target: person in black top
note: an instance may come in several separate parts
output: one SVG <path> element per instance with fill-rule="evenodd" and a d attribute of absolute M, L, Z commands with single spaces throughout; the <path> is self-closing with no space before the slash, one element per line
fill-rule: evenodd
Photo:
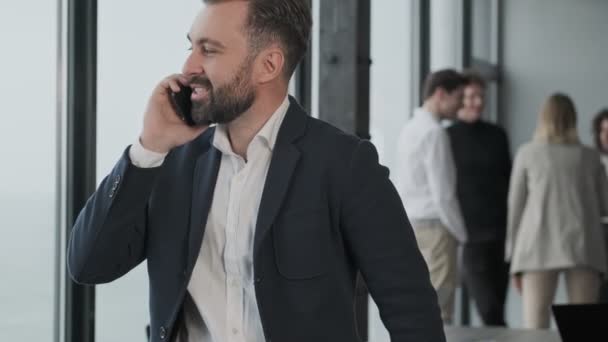
<path fill-rule="evenodd" d="M 592 122 L 592 131 L 596 149 L 600 152 L 602 164 L 604 165 L 604 168 L 608 176 L 608 108 L 604 108 L 596 114 Z M 599 303 L 608 303 L 608 279 L 603 278 L 600 290 Z M 608 247 L 608 223 L 604 217 L 603 222 L 603 226 L 605 233 L 606 246 Z"/>
<path fill-rule="evenodd" d="M 508 266 L 504 260 L 507 208 L 507 198 L 511 166 L 511 159 L 509 145 L 505 131 L 496 125 L 480 119 L 484 106 L 485 81 L 477 74 L 470 72 L 464 72 L 468 82 L 464 92 L 463 105 L 458 114 L 458 121 L 448 128 L 452 146 L 454 160 L 457 171 L 457 193 L 469 238 L 463 249 L 463 273 L 465 284 L 474 300 L 479 313 L 485 325 L 505 326 L 504 309 L 509 279 Z"/>

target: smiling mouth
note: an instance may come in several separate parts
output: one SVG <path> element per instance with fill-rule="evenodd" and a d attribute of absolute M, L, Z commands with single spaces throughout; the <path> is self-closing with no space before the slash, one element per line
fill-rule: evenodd
<path fill-rule="evenodd" d="M 207 98 L 209 93 L 209 92 L 208 88 L 203 86 L 196 85 L 192 87 L 191 101 L 199 101 Z"/>

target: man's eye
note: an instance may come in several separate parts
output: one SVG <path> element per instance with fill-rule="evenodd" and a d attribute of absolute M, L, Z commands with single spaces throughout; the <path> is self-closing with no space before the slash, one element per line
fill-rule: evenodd
<path fill-rule="evenodd" d="M 203 53 L 207 54 L 211 54 L 215 52 L 216 51 L 214 51 L 210 49 L 203 48 L 203 50 L 202 48 Z"/>

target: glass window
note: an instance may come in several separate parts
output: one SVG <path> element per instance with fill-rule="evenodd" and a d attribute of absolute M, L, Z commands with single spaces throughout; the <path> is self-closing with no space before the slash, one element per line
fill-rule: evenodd
<path fill-rule="evenodd" d="M 412 99 L 413 61 L 412 23 L 413 3 L 409 1 L 371 1 L 371 57 L 373 61 L 370 72 L 370 131 L 371 139 L 378 151 L 381 163 L 390 168 L 394 165 L 396 150 L 396 143 L 402 126 L 410 116 L 413 108 L 416 104 Z M 390 338 L 379 317 L 378 310 L 374 302 L 370 299 L 369 312 L 369 342 L 389 341 Z"/>
<path fill-rule="evenodd" d="M 471 67 L 479 72 L 488 80 L 486 92 L 486 107 L 483 115 L 485 119 L 494 122 L 498 121 L 498 87 L 497 83 L 498 49 L 498 41 L 499 37 L 498 26 L 498 11 L 499 5 L 497 0 L 473 0 L 471 3 L 470 23 L 471 27 L 470 37 L 471 43 Z"/>
<path fill-rule="evenodd" d="M 97 95 L 98 111 L 97 134 L 97 178 L 99 182 L 108 174 L 127 146 L 138 138 L 147 101 L 155 85 L 167 75 L 180 72 L 188 52 L 189 44 L 186 37 L 191 24 L 201 5 L 199 0 L 182 1 L 159 1 L 134 0 L 130 1 L 100 1 L 98 5 L 98 84 Z M 124 277 L 109 284 L 98 286 L 96 293 L 96 341 L 145 341 L 145 327 L 149 323 L 147 270 L 145 262 Z"/>
<path fill-rule="evenodd" d="M 57 3 L 53 1 L 36 0 L 32 1 L 0 1 L 0 40 L 2 44 L 2 60 L 0 70 L 3 80 L 0 84 L 0 98 L 2 105 L 2 123 L 0 127 L 0 145 L 2 149 L 2 167 L 0 171 L 0 228 L 2 235 L 0 242 L 0 324 L 3 340 L 34 341 L 50 341 L 53 335 L 54 311 L 54 284 L 56 221 L 56 137 L 56 107 Z"/>

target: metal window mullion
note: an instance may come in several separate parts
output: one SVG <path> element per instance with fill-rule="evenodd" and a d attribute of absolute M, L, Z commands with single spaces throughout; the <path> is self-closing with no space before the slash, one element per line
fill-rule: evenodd
<path fill-rule="evenodd" d="M 421 106 L 423 102 L 423 85 L 426 77 L 430 70 L 430 60 L 431 56 L 430 49 L 431 43 L 430 38 L 431 36 L 430 31 L 431 25 L 430 4 L 430 0 L 419 0 L 419 10 L 418 43 L 419 51 L 418 58 L 419 62 L 418 69 L 418 100 Z"/>
<path fill-rule="evenodd" d="M 67 113 L 66 208 L 66 245 L 77 215 L 95 189 L 96 183 L 95 173 L 96 161 L 96 97 L 97 21 L 97 0 L 68 0 L 67 7 Z M 93 342 L 95 321 L 95 287 L 78 285 L 66 276 L 65 297 L 65 342 Z"/>

